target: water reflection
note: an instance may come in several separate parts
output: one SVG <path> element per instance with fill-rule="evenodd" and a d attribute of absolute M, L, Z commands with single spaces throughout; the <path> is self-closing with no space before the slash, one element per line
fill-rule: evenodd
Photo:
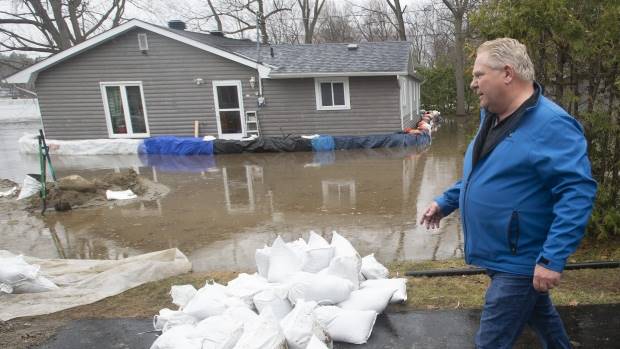
<path fill-rule="evenodd" d="M 196 270 L 251 269 L 254 264 L 254 251 L 280 234 L 286 239 L 307 238 L 308 231 L 313 230 L 329 239 L 334 230 L 349 238 L 362 255 L 374 252 L 380 261 L 441 259 L 462 256 L 462 239 L 457 216 L 448 217 L 440 229 L 431 232 L 417 225 L 416 221 L 427 203 L 455 180 L 461 166 L 461 154 L 456 151 L 465 141 L 456 128 L 445 128 L 436 133 L 432 147 L 426 150 L 403 148 L 316 153 L 238 154 L 215 156 L 142 156 L 54 158 L 59 175 L 79 174 L 85 177 L 101 176 L 114 170 L 133 168 L 149 179 L 170 187 L 170 193 L 162 199 L 101 207 L 48 214 L 37 229 L 50 231 L 43 240 L 24 232 L 25 227 L 13 229 L 12 242 L 7 242 L 4 233 L 0 238 L 0 247 L 23 251 L 44 257 L 50 257 L 41 246 L 47 246 L 57 251 L 57 256 L 72 258 L 115 258 L 177 246 L 190 257 Z"/>

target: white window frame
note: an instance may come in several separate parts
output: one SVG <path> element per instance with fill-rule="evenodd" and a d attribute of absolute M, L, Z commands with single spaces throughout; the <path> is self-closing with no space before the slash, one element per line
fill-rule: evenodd
<path fill-rule="evenodd" d="M 224 139 L 240 139 L 246 136 L 245 109 L 244 109 L 242 85 L 241 80 L 213 80 L 212 82 L 214 105 L 216 120 L 217 124 L 218 136 L 220 138 L 227 137 Z M 235 134 L 223 134 L 221 125 L 220 116 L 220 111 L 235 111 L 238 109 L 240 114 L 241 128 L 241 133 Z M 238 95 L 239 107 L 231 109 L 225 108 L 223 109 L 219 108 L 219 105 L 217 89 L 218 86 L 236 86 Z"/>
<path fill-rule="evenodd" d="M 146 138 L 150 137 L 150 132 L 143 86 L 141 81 L 113 81 L 109 82 L 100 82 L 100 88 L 103 101 L 109 138 Z M 114 134 L 111 120 L 111 116 L 109 108 L 106 87 L 115 86 L 120 88 L 122 105 L 124 113 L 125 123 L 127 130 L 127 134 Z M 137 86 L 140 88 L 140 92 L 145 123 L 146 133 L 133 133 L 133 129 L 129 113 L 129 106 L 125 86 Z"/>
<path fill-rule="evenodd" d="M 349 79 L 348 77 L 335 77 L 331 78 L 315 78 L 315 88 L 316 106 L 317 110 L 347 110 L 351 109 L 350 104 Z M 320 87 L 321 83 L 343 83 L 344 95 L 344 99 L 345 105 L 322 106 L 321 88 Z M 332 86 L 332 102 L 334 101 L 333 90 Z"/>

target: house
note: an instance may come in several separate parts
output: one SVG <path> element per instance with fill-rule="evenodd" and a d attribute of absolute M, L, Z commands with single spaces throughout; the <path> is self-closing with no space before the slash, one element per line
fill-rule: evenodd
<path fill-rule="evenodd" d="M 224 37 L 220 32 L 202 33 L 186 31 L 183 21 L 171 21 L 168 28 L 134 19 L 35 64 L 7 78 L 8 83 L 23 83 L 34 82 L 46 136 L 52 139 L 140 138 L 162 135 L 192 136 L 198 126 L 200 135 L 211 135 L 228 139 L 240 139 L 258 128 L 262 136 L 280 136 L 290 134 L 309 134 L 352 135 L 389 133 L 413 126 L 419 111 L 420 81 L 414 70 L 410 42 L 387 42 L 344 44 L 305 44 L 259 45 L 255 42 Z"/>

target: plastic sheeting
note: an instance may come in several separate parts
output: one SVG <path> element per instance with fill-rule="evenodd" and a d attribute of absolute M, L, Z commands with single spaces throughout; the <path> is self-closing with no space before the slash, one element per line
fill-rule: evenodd
<path fill-rule="evenodd" d="M 189 272 L 191 268 L 191 264 L 183 253 L 174 248 L 166 250 L 144 254 L 120 260 L 75 260 L 53 259 L 48 260 L 29 257 L 23 258 L 29 263 L 41 265 L 40 272 L 61 288 L 57 290 L 42 293 L 24 294 L 11 294 L 0 296 L 0 320 L 5 321 L 19 317 L 47 314 L 74 307 L 95 302 L 104 298 L 115 295 L 142 284 Z M 5 250 L 0 250 L 0 257 L 9 257 L 14 255 Z"/>
<path fill-rule="evenodd" d="M 258 137 L 254 139 L 245 141 L 227 140 L 214 140 L 215 154 L 224 154 L 248 152 L 255 153 L 289 152 L 313 151 L 312 150 L 311 140 L 298 136 L 289 136 L 285 137 Z"/>
<path fill-rule="evenodd" d="M 138 150 L 138 146 L 142 143 L 142 139 L 103 139 L 81 140 L 64 141 L 60 140 L 46 139 L 46 142 L 49 148 L 49 153 L 55 155 L 99 155 L 114 154 L 118 155 L 127 154 L 136 154 Z M 37 135 L 33 134 L 26 134 L 20 138 L 18 142 L 20 147 L 20 151 L 24 153 L 39 154 Z"/>
<path fill-rule="evenodd" d="M 393 134 L 354 136 L 321 136 L 312 140 L 313 150 L 318 152 L 325 151 L 351 149 L 368 149 L 381 148 L 404 147 L 420 146 L 430 144 L 430 137 L 426 134 L 418 134 L 395 133 Z"/>
<path fill-rule="evenodd" d="M 201 138 L 189 137 L 161 136 L 145 139 L 138 149 L 139 153 L 144 154 L 178 155 L 213 155 L 213 141 L 206 141 Z"/>

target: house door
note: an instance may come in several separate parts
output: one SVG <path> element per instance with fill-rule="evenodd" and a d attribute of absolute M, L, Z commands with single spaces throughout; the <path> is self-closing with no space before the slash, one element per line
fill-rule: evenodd
<path fill-rule="evenodd" d="M 245 123 L 242 117 L 244 114 L 241 81 L 237 80 L 227 80 L 225 81 L 213 81 L 214 97 L 215 107 L 217 122 L 219 138 L 226 139 L 240 139 L 244 137 L 245 133 Z"/>

